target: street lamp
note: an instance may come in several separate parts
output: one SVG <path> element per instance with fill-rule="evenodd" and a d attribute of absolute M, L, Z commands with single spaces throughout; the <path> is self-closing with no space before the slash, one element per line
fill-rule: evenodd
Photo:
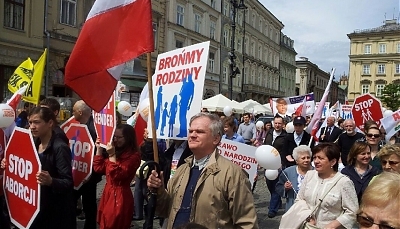
<path fill-rule="evenodd" d="M 235 50 L 235 40 L 236 20 L 236 14 L 238 9 L 244 10 L 248 8 L 244 5 L 244 0 L 239 0 L 239 4 L 237 0 L 231 0 L 232 10 L 232 21 L 231 25 L 232 29 L 231 44 L 231 51 L 229 52 L 229 56 L 230 72 L 228 80 L 229 82 L 228 88 L 229 92 L 229 99 L 233 100 L 232 99 L 233 95 L 233 78 L 235 78 L 237 74 L 240 74 L 240 71 L 235 62 L 236 57 Z"/>

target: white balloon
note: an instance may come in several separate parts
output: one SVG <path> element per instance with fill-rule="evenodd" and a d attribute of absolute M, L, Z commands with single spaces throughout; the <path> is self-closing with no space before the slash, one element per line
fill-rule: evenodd
<path fill-rule="evenodd" d="M 391 110 L 385 110 L 383 114 L 384 117 L 387 117 L 392 115 L 393 113 L 393 111 Z"/>
<path fill-rule="evenodd" d="M 294 127 L 293 122 L 290 122 L 286 124 L 286 128 L 285 129 L 287 133 L 293 133 L 294 131 Z"/>
<path fill-rule="evenodd" d="M 143 119 L 147 122 L 148 120 L 150 109 L 150 105 L 149 98 L 147 98 L 143 99 L 143 100 L 139 102 L 139 113 Z"/>
<path fill-rule="evenodd" d="M 8 127 L 14 122 L 15 118 L 15 112 L 13 108 L 10 105 L 6 104 L 0 104 L 0 128 L 6 128 Z"/>
<path fill-rule="evenodd" d="M 123 115 L 126 116 L 130 116 L 132 114 L 133 110 L 132 106 L 131 105 L 131 104 L 126 101 L 120 101 L 118 104 L 118 112 Z"/>
<path fill-rule="evenodd" d="M 381 107 L 382 113 L 384 113 L 387 109 L 385 107 Z"/>
<path fill-rule="evenodd" d="M 257 121 L 256 126 L 258 128 L 263 128 L 264 124 L 262 121 Z"/>
<path fill-rule="evenodd" d="M 226 116 L 231 116 L 232 114 L 232 108 L 229 106 L 225 106 L 223 110 L 223 112 L 225 115 Z"/>
<path fill-rule="evenodd" d="M 275 170 L 279 169 L 281 166 L 281 158 L 279 152 L 273 147 L 269 145 L 262 145 L 257 148 L 255 153 L 255 157 L 257 161 L 260 166 L 266 169 Z"/>
<path fill-rule="evenodd" d="M 278 170 L 271 170 L 267 169 L 266 171 L 265 169 L 265 177 L 269 180 L 275 180 L 278 176 L 279 174 Z"/>

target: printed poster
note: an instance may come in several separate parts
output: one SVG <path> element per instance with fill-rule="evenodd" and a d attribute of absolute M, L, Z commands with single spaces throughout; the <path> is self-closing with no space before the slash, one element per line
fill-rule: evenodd
<path fill-rule="evenodd" d="M 283 117 L 286 116 L 284 115 L 290 116 L 294 113 L 295 113 L 296 109 L 303 104 L 304 98 L 305 96 L 306 98 L 306 103 L 307 109 L 306 114 L 309 115 L 314 113 L 315 108 L 314 101 L 314 97 L 313 93 L 309 93 L 309 94 L 297 96 L 281 98 L 272 98 L 270 101 L 272 112 L 274 115 L 278 114 Z"/>
<path fill-rule="evenodd" d="M 152 78 L 153 82 L 154 114 L 155 118 L 156 136 L 161 139 L 187 139 L 190 118 L 200 112 L 207 66 L 210 41 L 205 42 L 182 48 L 158 55 L 155 73 Z M 149 130 L 149 136 L 152 136 L 151 129 L 151 122 L 149 118 L 147 129 Z"/>

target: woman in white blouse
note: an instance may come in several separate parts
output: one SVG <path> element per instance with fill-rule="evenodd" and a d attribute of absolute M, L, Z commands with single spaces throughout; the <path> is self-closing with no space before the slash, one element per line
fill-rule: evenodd
<path fill-rule="evenodd" d="M 340 151 L 337 145 L 333 143 L 322 143 L 313 148 L 313 159 L 315 166 L 315 170 L 308 171 L 304 179 L 297 197 L 296 201 L 301 200 L 305 200 L 310 210 L 312 210 L 321 202 L 320 206 L 315 211 L 309 223 L 315 225 L 319 228 L 352 228 L 356 221 L 356 213 L 359 207 L 357 197 L 353 183 L 349 178 L 338 172 L 338 163 L 340 156 Z"/>

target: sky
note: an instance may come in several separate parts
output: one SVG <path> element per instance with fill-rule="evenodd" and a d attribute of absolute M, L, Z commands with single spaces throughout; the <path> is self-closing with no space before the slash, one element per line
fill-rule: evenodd
<path fill-rule="evenodd" d="M 300 57 L 307 57 L 309 61 L 319 66 L 320 69 L 329 72 L 333 67 L 336 68 L 335 73 L 335 77 L 349 72 L 349 65 L 350 41 L 346 35 L 358 29 L 366 29 L 375 28 L 383 25 L 386 14 L 386 19 L 398 18 L 400 13 L 400 0 L 259 0 L 274 16 L 284 24 L 283 33 L 294 40 L 294 47 L 297 53 L 296 60 Z"/>

